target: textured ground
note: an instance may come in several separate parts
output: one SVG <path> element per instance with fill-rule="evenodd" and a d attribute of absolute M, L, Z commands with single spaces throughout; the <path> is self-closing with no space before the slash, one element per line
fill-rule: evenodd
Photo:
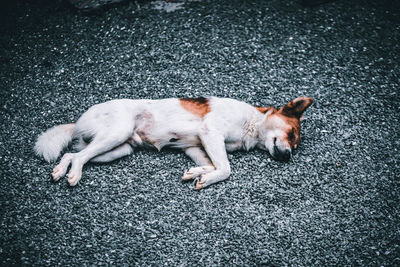
<path fill-rule="evenodd" d="M 400 184 L 399 180 L 400 82 L 400 6 L 393 1 L 337 1 L 312 8 L 304 8 L 296 1 L 222 1 L 190 2 L 172 7 L 164 3 L 135 2 L 125 3 L 88 13 L 77 12 L 55 2 L 45 5 L 13 3 L 1 17 L 0 48 L 0 120 L 0 161 L 1 173 L 0 196 L 0 265 L 22 264 L 37 265 L 125 264 L 134 265 L 262 265 L 271 266 L 294 265 L 336 265 L 389 266 L 400 265 Z M 150 98 L 208 96 L 208 95 L 232 97 L 257 105 L 280 105 L 300 95 L 311 96 L 316 100 L 306 113 L 307 118 L 302 127 L 303 138 L 293 163 L 274 162 L 265 152 L 236 153 L 228 155 L 233 169 L 230 179 L 198 192 L 191 190 L 191 184 L 180 181 L 183 171 L 193 165 L 182 153 L 141 151 L 111 164 L 88 165 L 78 186 L 70 188 L 65 181 L 50 182 L 52 166 L 34 155 L 32 148 L 38 134 L 52 125 L 74 121 L 91 105 L 115 98 Z"/>

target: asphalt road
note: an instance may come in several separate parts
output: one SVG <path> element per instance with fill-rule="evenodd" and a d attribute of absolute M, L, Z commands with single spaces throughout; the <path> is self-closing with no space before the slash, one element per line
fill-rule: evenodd
<path fill-rule="evenodd" d="M 400 5 L 394 1 L 336 1 L 311 8 L 304 8 L 296 1 L 213 1 L 177 3 L 136 1 L 110 6 L 91 12 L 79 12 L 56 2 L 38 5 L 32 1 L 12 3 L 1 17 L 0 48 L 0 117 L 1 121 L 0 162 L 0 265 L 147 265 L 192 266 L 200 265 L 283 266 L 338 265 L 391 266 L 400 265 L 400 184 L 399 180 L 400 118 Z M 228 155 L 233 171 L 229 179 L 198 192 L 191 189 L 191 184 L 182 182 L 181 175 L 194 164 L 179 151 L 141 151 L 109 164 L 88 164 L 78 186 L 70 188 L 65 180 L 53 184 L 49 176 L 54 166 L 33 155 L 33 145 L 38 134 L 53 125 L 76 121 L 80 114 L 94 104 L 117 98 L 150 98 L 210 96 L 210 95 L 236 98 L 260 106 L 280 106 L 298 96 L 315 97 L 315 103 L 307 110 L 302 129 L 302 140 L 293 162 L 279 163 L 262 151 L 240 152 Z"/>

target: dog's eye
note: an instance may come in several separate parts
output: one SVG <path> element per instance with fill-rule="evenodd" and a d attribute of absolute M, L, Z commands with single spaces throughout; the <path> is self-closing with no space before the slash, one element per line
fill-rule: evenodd
<path fill-rule="evenodd" d="M 294 139 L 295 135 L 294 137 L 294 128 L 292 128 L 290 132 L 289 130 L 288 137 L 290 140 Z"/>

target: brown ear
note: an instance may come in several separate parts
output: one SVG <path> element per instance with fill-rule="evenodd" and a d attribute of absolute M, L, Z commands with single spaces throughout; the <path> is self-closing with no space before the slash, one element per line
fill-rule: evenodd
<path fill-rule="evenodd" d="M 309 97 L 298 97 L 290 102 L 279 110 L 281 113 L 287 116 L 292 116 L 296 117 L 300 119 L 300 118 L 305 110 L 314 102 L 313 98 Z"/>

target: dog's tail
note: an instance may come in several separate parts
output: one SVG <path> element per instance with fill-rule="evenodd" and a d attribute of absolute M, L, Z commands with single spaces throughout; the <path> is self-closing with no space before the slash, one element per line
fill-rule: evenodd
<path fill-rule="evenodd" d="M 51 162 L 56 160 L 59 156 L 62 150 L 66 148 L 73 138 L 75 123 L 68 124 L 58 125 L 51 128 L 41 134 L 36 141 L 34 149 L 37 155 L 42 156 L 46 161 Z"/>

